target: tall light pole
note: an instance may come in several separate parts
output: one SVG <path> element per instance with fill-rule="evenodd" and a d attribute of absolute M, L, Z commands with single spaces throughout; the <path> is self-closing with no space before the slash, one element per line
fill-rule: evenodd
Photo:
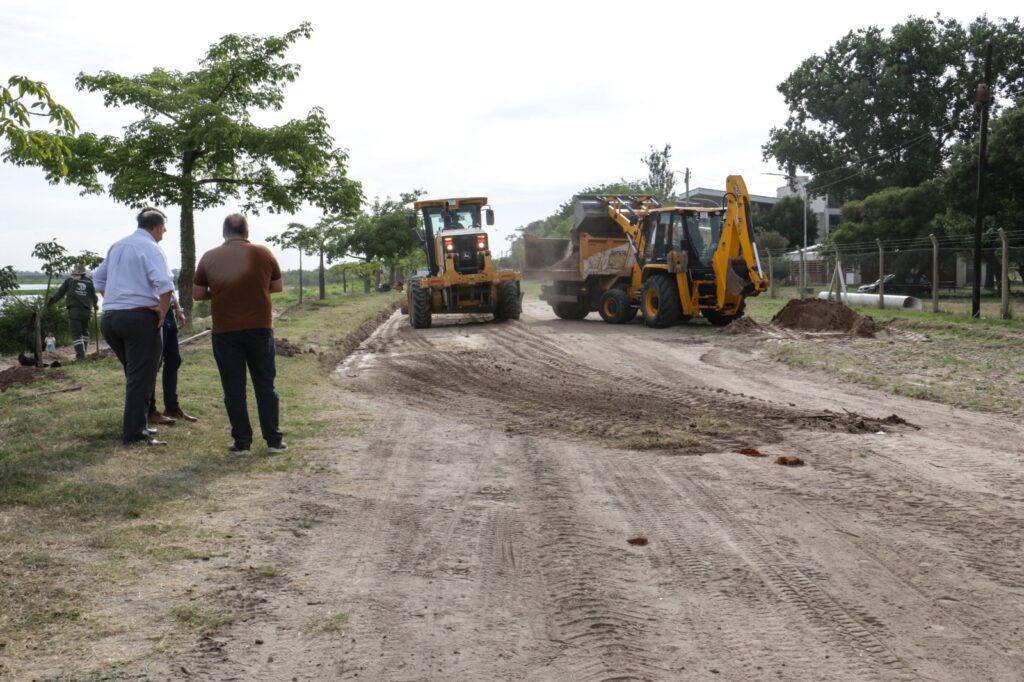
<path fill-rule="evenodd" d="M 807 224 L 808 202 L 808 194 L 805 182 L 800 188 L 802 190 L 803 208 L 803 248 L 801 254 L 800 298 L 803 298 L 805 294 L 807 276 L 805 255 L 808 247 L 808 229 Z M 790 184 L 796 184 L 796 176 L 791 174 L 771 173 L 761 173 L 764 175 L 784 177 L 790 180 Z"/>

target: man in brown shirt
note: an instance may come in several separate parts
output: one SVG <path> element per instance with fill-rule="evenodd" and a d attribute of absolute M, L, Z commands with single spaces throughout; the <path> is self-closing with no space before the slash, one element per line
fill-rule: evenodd
<path fill-rule="evenodd" d="M 248 242 L 248 222 L 242 214 L 232 214 L 223 223 L 224 244 L 205 253 L 200 260 L 194 277 L 193 296 L 195 300 L 211 300 L 213 349 L 221 379 L 234 442 L 229 452 L 248 455 L 253 435 L 246 401 L 246 369 L 252 379 L 262 434 L 271 453 L 283 452 L 287 447 L 279 427 L 279 397 L 274 385 L 276 374 L 271 294 L 283 291 L 282 273 L 274 256 L 267 247 Z"/>

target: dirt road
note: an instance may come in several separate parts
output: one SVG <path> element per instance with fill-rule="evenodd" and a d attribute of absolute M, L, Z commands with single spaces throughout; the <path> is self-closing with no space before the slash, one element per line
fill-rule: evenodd
<path fill-rule="evenodd" d="M 160 679 L 571 680 L 760 680 L 1019 679 L 1024 666 L 1023 428 L 999 419 L 832 382 L 826 374 L 802 374 L 761 358 L 758 342 L 694 326 L 660 330 L 555 320 L 546 306 L 528 301 L 522 321 L 502 324 L 437 319 L 434 329 L 413 331 L 399 315 L 390 319 L 337 372 L 338 388 L 372 424 L 369 435 L 323 443 L 316 470 L 262 495 L 262 511 L 238 524 L 251 538 L 243 560 L 280 567 L 280 576 L 244 579 L 224 588 L 243 615 L 181 656 L 145 664 L 146 671 Z M 779 454 L 803 458 L 802 467 L 778 466 Z M 770 457 L 743 456 L 739 447 L 754 447 Z M 822 344 L 823 351 L 841 352 L 841 345 Z M 308 532 L 289 533 L 301 519 Z"/>

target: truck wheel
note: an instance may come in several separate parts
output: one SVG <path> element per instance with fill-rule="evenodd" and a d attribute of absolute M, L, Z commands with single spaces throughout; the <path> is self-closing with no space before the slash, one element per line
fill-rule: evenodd
<path fill-rule="evenodd" d="M 681 312 L 678 291 L 675 281 L 669 275 L 657 273 L 649 277 L 642 290 L 640 307 L 644 322 L 647 326 L 655 328 L 663 328 L 679 323 Z"/>
<path fill-rule="evenodd" d="M 616 324 L 620 324 L 628 322 L 634 318 L 636 314 L 636 309 L 631 306 L 628 293 L 621 289 L 612 289 L 605 292 L 602 296 L 600 301 L 599 314 L 605 322 Z"/>
<path fill-rule="evenodd" d="M 725 326 L 744 315 L 745 302 L 743 302 L 736 313 L 732 314 L 723 314 L 717 311 L 707 310 L 702 312 L 703 316 L 707 319 L 710 324 L 714 326 Z"/>
<path fill-rule="evenodd" d="M 432 318 L 432 293 L 430 288 L 421 288 L 419 284 L 419 278 L 411 278 L 408 283 L 409 317 L 411 326 L 416 329 L 427 328 L 431 328 Z"/>
<path fill-rule="evenodd" d="M 585 318 L 589 312 L 584 306 L 579 303 L 563 302 L 559 302 L 552 305 L 555 315 L 561 319 L 574 320 L 581 320 Z"/>
<path fill-rule="evenodd" d="M 495 311 L 494 316 L 496 320 L 519 320 L 521 313 L 521 306 L 519 296 L 519 289 L 515 281 L 506 281 L 500 283 L 498 287 L 498 295 L 499 299 Z"/>

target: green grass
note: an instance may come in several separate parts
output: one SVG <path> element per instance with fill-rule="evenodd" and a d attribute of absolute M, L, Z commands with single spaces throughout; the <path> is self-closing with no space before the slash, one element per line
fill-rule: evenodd
<path fill-rule="evenodd" d="M 198 632 L 210 632 L 233 624 L 236 620 L 235 616 L 214 611 L 208 608 L 194 603 L 174 607 L 171 611 L 172 616 L 181 623 Z"/>
<path fill-rule="evenodd" d="M 306 631 L 312 633 L 336 633 L 342 631 L 349 621 L 350 615 L 345 612 L 338 612 L 325 617 L 321 619 L 315 620 L 307 624 Z"/>
<path fill-rule="evenodd" d="M 922 335 L 927 341 L 912 341 L 905 339 L 836 341 L 825 344 L 800 341 L 784 341 L 767 347 L 769 355 L 791 366 L 822 370 L 833 376 L 897 394 L 978 410 L 1024 416 L 1024 397 L 1020 390 L 1024 383 L 1024 367 L 1017 361 L 1024 339 L 1024 321 L 989 318 L 974 319 L 967 314 L 943 312 L 892 310 L 855 306 L 855 310 L 895 329 Z M 748 300 L 747 313 L 759 322 L 767 322 L 790 298 L 762 296 Z"/>
<path fill-rule="evenodd" d="M 159 435 L 170 443 L 166 448 L 124 447 L 119 442 L 125 380 L 120 365 L 112 358 L 67 366 L 65 380 L 41 382 L 0 392 L 0 511 L 5 517 L 0 538 L 0 641 L 7 659 L 42 655 L 29 644 L 43 637 L 62 644 L 103 635 L 89 615 L 103 602 L 103 595 L 175 563 L 196 561 L 220 554 L 228 539 L 195 522 L 194 516 L 225 508 L 218 489 L 249 479 L 255 481 L 307 465 L 303 445 L 339 428 L 328 412 L 339 407 L 323 399 L 330 380 L 324 364 L 338 340 L 391 305 L 398 294 L 359 294 L 290 306 L 276 322 L 276 335 L 326 353 L 278 357 L 278 390 L 281 396 L 281 422 L 291 449 L 285 454 L 269 455 L 260 444 L 248 458 L 227 455 L 230 438 L 219 379 L 208 339 L 185 347 L 178 392 L 184 409 L 200 417 L 200 421 L 162 429 Z M 182 607 L 174 617 L 199 630 L 218 626 L 224 614 Z M 251 575 L 265 580 L 276 576 L 276 567 L 255 567 Z M 45 390 L 82 386 L 80 391 L 35 397 Z M 363 427 L 359 415 L 345 425 L 349 432 Z M 253 425 L 259 425 L 250 387 L 250 408 Z"/>

